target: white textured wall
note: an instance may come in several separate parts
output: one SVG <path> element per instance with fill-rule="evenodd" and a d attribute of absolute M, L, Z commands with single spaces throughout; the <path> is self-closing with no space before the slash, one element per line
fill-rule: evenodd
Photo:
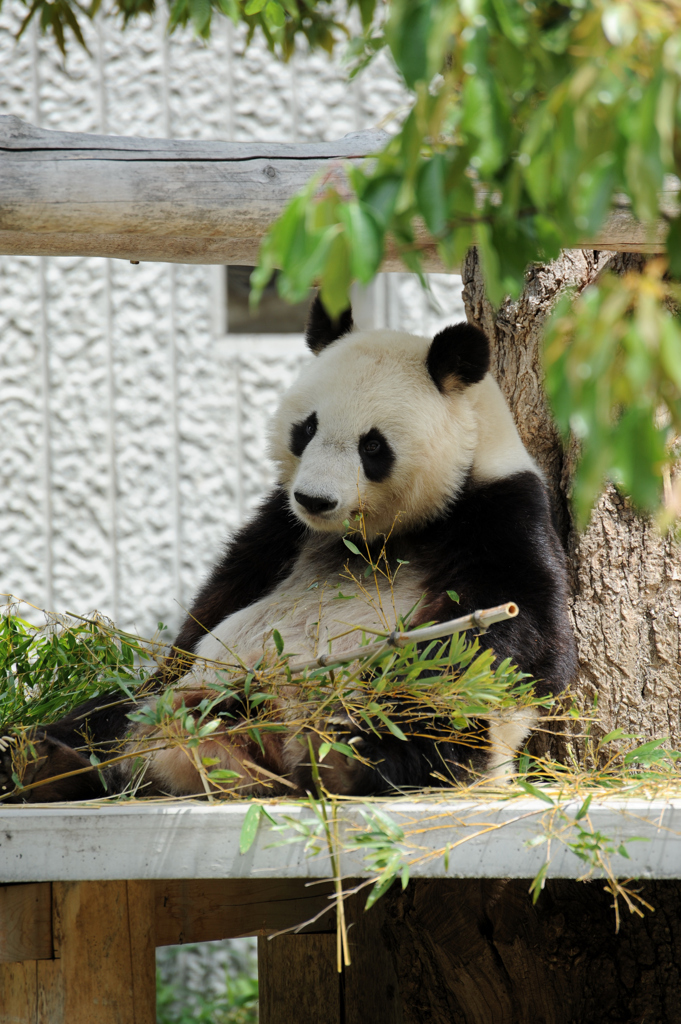
<path fill-rule="evenodd" d="M 264 456 L 264 430 L 270 411 L 305 355 L 301 338 L 223 337 L 221 268 L 121 262 L 101 259 L 0 257 L 0 588 L 44 608 L 82 612 L 97 608 L 124 627 L 150 634 L 161 620 L 174 630 L 197 585 L 223 542 L 272 481 Z M 279 65 L 256 43 L 244 55 L 243 34 L 221 19 L 207 47 L 185 32 L 166 39 L 161 24 L 145 18 L 122 34 L 113 20 L 101 19 L 86 33 L 92 59 L 72 44 L 65 70 L 54 43 L 31 31 L 16 45 L 12 36 L 26 8 L 6 1 L 0 12 L 0 114 L 14 114 L 44 128 L 132 135 L 232 140 L 307 141 L 337 138 L 350 131 L 374 126 L 405 101 L 400 87 L 383 57 L 367 75 L 351 84 L 326 56 L 300 54 L 287 66 Z M 366 321 L 425 332 L 463 315 L 458 278 L 433 277 L 433 290 L 446 311 L 441 317 L 412 277 L 388 274 L 361 300 Z"/>

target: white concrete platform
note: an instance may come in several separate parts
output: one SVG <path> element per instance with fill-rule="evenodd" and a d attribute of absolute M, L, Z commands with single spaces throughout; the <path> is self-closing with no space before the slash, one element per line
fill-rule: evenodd
<path fill-rule="evenodd" d="M 303 843 L 285 843 L 293 830 L 281 835 L 262 817 L 254 844 L 243 856 L 239 850 L 241 830 L 250 803 L 175 802 L 162 804 L 74 805 L 0 805 L 0 883 L 73 880 L 255 878 L 318 878 L 332 874 L 327 848 L 314 856 L 306 852 Z M 404 830 L 404 841 L 400 843 L 412 877 L 534 877 L 549 855 L 551 877 L 578 878 L 590 869 L 567 845 L 576 839 L 575 817 L 581 802 L 561 805 L 561 813 L 539 799 L 529 798 L 483 801 L 432 798 L 418 803 L 403 800 L 340 804 L 338 811 L 342 874 L 355 877 L 375 874 L 364 862 L 361 852 L 345 848 L 366 824 L 362 812 L 383 811 Z M 613 852 L 605 856 L 616 876 L 666 879 L 681 878 L 681 800 L 617 799 L 592 803 L 580 826 L 608 837 Z M 296 820 L 312 820 L 309 806 L 283 801 L 266 805 L 266 810 L 279 823 L 286 816 Z M 614 851 L 625 842 L 629 859 Z M 537 838 L 551 833 L 550 844 Z M 592 877 L 604 875 L 598 867 Z M 444 850 L 449 845 L 446 867 Z"/>

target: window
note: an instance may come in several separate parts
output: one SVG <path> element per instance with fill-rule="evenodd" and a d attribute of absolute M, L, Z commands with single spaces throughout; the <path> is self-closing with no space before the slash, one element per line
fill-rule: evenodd
<path fill-rule="evenodd" d="M 276 282 L 278 271 L 264 290 L 257 310 L 252 313 L 249 307 L 250 285 L 250 277 L 253 267 L 245 266 L 227 266 L 226 271 L 227 311 L 227 330 L 229 334 L 298 334 L 304 332 L 307 316 L 312 294 L 303 302 L 293 305 L 286 302 L 278 295 Z"/>

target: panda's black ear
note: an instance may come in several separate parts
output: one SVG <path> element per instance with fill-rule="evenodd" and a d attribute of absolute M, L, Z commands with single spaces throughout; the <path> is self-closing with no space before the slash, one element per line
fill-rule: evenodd
<path fill-rule="evenodd" d="M 481 380 L 488 371 L 490 362 L 490 352 L 488 339 L 481 330 L 470 324 L 463 322 L 446 328 L 434 337 L 429 350 L 426 363 L 428 371 L 438 389 L 445 394 L 462 389 Z"/>
<path fill-rule="evenodd" d="M 310 307 L 306 328 L 306 342 L 311 351 L 316 355 L 328 345 L 353 329 L 352 311 L 350 307 L 343 311 L 335 321 L 329 316 L 318 294 Z"/>

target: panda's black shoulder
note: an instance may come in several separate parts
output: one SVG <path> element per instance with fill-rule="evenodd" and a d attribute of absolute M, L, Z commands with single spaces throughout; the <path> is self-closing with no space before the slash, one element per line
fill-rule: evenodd
<path fill-rule="evenodd" d="M 550 680 L 553 693 L 567 685 L 575 671 L 575 643 L 567 609 L 569 590 L 566 557 L 555 528 L 549 494 L 538 472 L 522 471 L 494 481 L 480 482 L 471 479 L 442 515 L 422 528 L 413 552 L 427 595 L 427 617 L 442 620 L 513 600 L 521 610 L 517 619 L 491 627 L 490 637 L 499 656 L 508 656 L 536 678 Z M 448 590 L 456 590 L 460 601 L 457 607 L 446 596 Z"/>
<path fill-rule="evenodd" d="M 546 486 L 538 473 L 527 470 L 491 481 L 479 482 L 469 478 L 462 491 L 451 504 L 443 518 L 466 529 L 469 539 L 474 536 L 481 549 L 493 548 L 511 538 L 521 536 L 528 544 L 539 543 L 541 547 L 549 538 L 552 546 L 557 537 L 551 502 Z"/>
<path fill-rule="evenodd" d="M 545 546 L 553 549 L 558 540 L 548 492 L 539 474 L 532 471 L 523 471 L 498 479 L 480 482 L 470 477 L 462 489 L 451 501 L 443 513 L 425 525 L 417 534 L 431 551 L 434 563 L 439 560 L 438 546 L 442 543 L 448 550 L 453 542 L 470 550 L 480 558 L 506 549 L 510 558 L 520 541 L 527 554 L 527 547 L 538 546 L 538 557 L 546 555 Z M 509 541 L 516 541 L 511 547 Z"/>

